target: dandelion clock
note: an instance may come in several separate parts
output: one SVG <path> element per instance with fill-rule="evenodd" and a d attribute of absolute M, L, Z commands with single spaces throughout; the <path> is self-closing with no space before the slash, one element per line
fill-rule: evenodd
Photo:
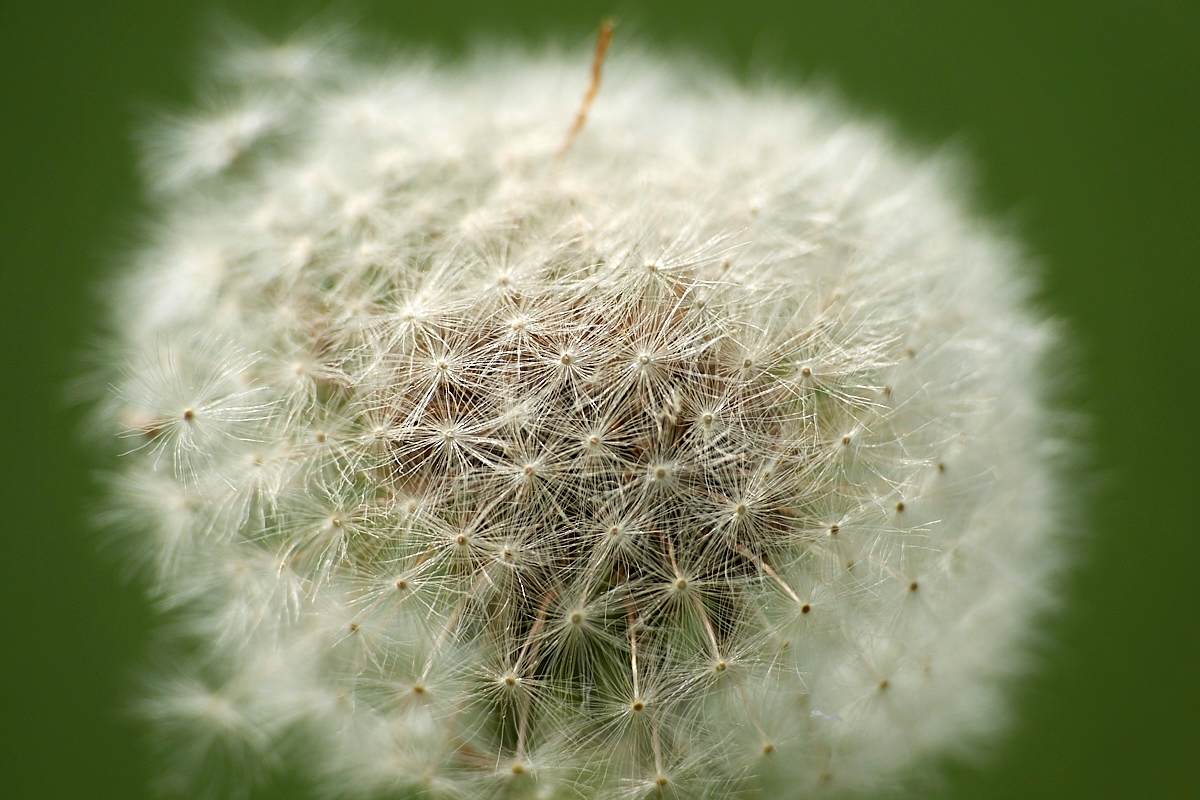
<path fill-rule="evenodd" d="M 798 798 L 865 795 L 897 787 L 939 756 L 968 754 L 1005 722 L 1005 680 L 1021 671 L 1062 562 L 1062 417 L 1050 404 L 1046 365 L 1059 346 L 1055 324 L 1030 310 L 1021 249 L 967 209 L 950 159 L 909 153 L 883 127 L 849 116 L 832 98 L 772 87 L 747 88 L 707 68 L 625 51 L 603 58 L 611 29 L 603 29 L 588 79 L 589 54 L 495 49 L 450 66 L 418 58 L 367 61 L 329 38 L 233 46 L 215 63 L 204 110 L 160 121 L 145 137 L 153 223 L 113 289 L 98 425 L 112 441 L 104 525 L 119 534 L 171 623 L 137 708 L 169 754 L 161 786 L 188 797 L 244 792 L 275 769 L 299 776 L 319 794 L 352 798 Z"/>

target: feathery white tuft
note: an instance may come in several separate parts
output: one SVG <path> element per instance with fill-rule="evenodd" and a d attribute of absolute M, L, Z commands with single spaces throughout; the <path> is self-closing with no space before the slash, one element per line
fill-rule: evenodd
<path fill-rule="evenodd" d="M 1003 722 L 1002 679 L 1022 668 L 1030 628 L 1061 565 L 1057 415 L 1047 407 L 1043 362 L 1056 346 L 1055 326 L 1029 312 L 1019 250 L 965 210 L 947 162 L 914 157 L 825 99 L 785 90 L 748 90 L 710 72 L 691 77 L 670 63 L 628 54 L 615 58 L 585 126 L 564 155 L 557 155 L 579 100 L 582 58 L 497 51 L 453 67 L 406 60 L 372 67 L 316 38 L 269 50 L 247 38 L 215 69 L 221 103 L 156 128 L 147 161 L 159 207 L 157 225 L 116 303 L 110 361 L 118 377 L 102 413 L 121 450 L 108 524 L 139 531 L 134 548 L 194 662 L 156 684 L 139 709 L 183 743 L 183 791 L 218 790 L 211 753 L 255 775 L 285 757 L 334 795 L 469 798 L 798 797 L 886 787 L 929 756 L 957 752 Z"/>

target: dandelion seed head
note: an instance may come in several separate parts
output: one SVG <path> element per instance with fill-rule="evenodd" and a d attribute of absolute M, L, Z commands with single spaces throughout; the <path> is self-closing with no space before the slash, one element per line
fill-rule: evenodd
<path fill-rule="evenodd" d="M 978 740 L 1004 722 L 1002 679 L 1022 669 L 1031 620 L 1051 602 L 1062 550 L 1056 413 L 1048 407 L 1043 364 L 1058 342 L 1054 325 L 1029 311 L 1018 249 L 964 209 L 948 160 L 913 156 L 879 127 L 848 118 L 831 99 L 784 90 L 748 90 L 713 72 L 696 82 L 677 65 L 624 53 L 606 65 L 604 89 L 562 146 L 581 91 L 574 56 L 495 52 L 452 67 L 405 60 L 374 67 L 312 34 L 277 49 L 241 34 L 216 69 L 223 105 L 162 123 L 151 136 L 147 163 L 161 218 L 119 295 L 111 340 L 114 390 L 99 414 L 121 448 L 107 522 L 136 536 L 155 596 L 189 620 L 179 630 L 224 689 L 192 677 L 159 683 L 146 701 L 147 716 L 194 738 L 193 762 L 220 748 L 270 764 L 300 735 L 318 781 L 349 797 L 404 790 L 446 797 L 798 797 L 887 786 L 915 765 Z"/>

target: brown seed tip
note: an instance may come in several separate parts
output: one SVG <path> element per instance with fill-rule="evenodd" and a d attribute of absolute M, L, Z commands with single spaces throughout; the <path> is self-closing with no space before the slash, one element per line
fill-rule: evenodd
<path fill-rule="evenodd" d="M 591 66 L 590 82 L 585 92 L 581 105 L 562 145 L 556 155 L 557 158 L 562 158 L 570 148 L 579 132 L 586 122 L 589 109 L 600 87 L 602 67 L 615 25 L 612 19 L 604 21 L 598 34 Z"/>

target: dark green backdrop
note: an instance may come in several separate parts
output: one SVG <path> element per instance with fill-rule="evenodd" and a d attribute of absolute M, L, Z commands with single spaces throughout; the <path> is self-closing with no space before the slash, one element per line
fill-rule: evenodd
<path fill-rule="evenodd" d="M 459 49 L 474 31 L 534 36 L 551 32 L 586 41 L 602 17 L 614 10 L 626 23 L 617 35 L 691 45 L 744 73 L 767 68 L 793 79 L 831 78 L 862 108 L 890 116 L 920 144 L 959 139 L 977 156 L 980 204 L 1015 223 L 1045 263 L 1045 303 L 1071 323 L 1082 354 L 1080 403 L 1094 419 L 1092 470 L 1097 479 L 1083 561 L 1069 584 L 1069 611 L 1049 628 L 1054 643 L 1047 663 L 1018 696 L 1020 724 L 984 768 L 953 768 L 939 798 L 1200 798 L 1200 624 L 1200 473 L 1197 430 L 1200 276 L 1200 5 L 1193 2 L 1088 0 L 809 2 L 666 0 L 636 6 L 594 2 L 363 2 L 345 10 L 365 26 L 411 42 Z M 140 798 L 151 770 L 138 730 L 120 712 L 152 623 L 137 587 L 126 586 L 89 536 L 86 521 L 93 458 L 79 442 L 80 413 L 65 406 L 63 385 L 78 371 L 78 356 L 93 326 L 91 292 L 140 210 L 131 133 L 146 104 L 185 102 L 210 6 L 165 0 L 8 0 L 0 12 L 0 268 L 2 496 L 0 555 L 2 604 L 0 795 L 9 798 Z M 268 30 L 285 31 L 320 9 L 317 3 L 226 3 L 231 14 Z M 285 780 L 257 797 L 294 797 Z"/>

